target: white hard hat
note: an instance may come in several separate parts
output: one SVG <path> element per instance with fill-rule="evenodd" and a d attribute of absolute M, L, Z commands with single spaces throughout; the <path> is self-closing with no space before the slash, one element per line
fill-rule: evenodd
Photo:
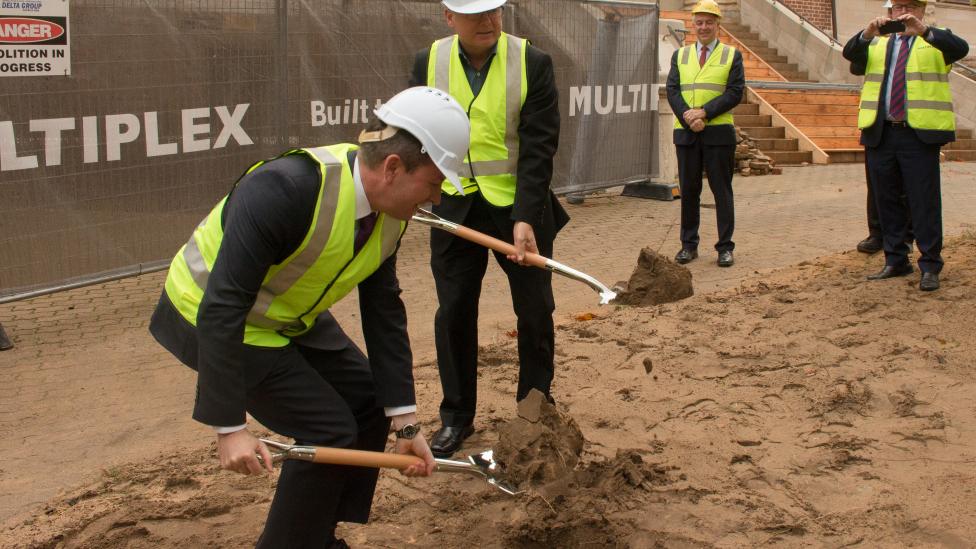
<path fill-rule="evenodd" d="M 443 0 L 442 2 L 447 9 L 455 13 L 468 14 L 475 14 L 493 10 L 500 7 L 506 3 L 506 0 Z"/>
<path fill-rule="evenodd" d="M 884 8 L 891 9 L 893 6 L 891 0 L 886 0 L 886 1 L 883 6 Z"/>
<path fill-rule="evenodd" d="M 463 167 L 463 162 L 468 151 L 470 139 L 470 122 L 464 110 L 458 102 L 447 93 L 433 88 L 418 86 L 401 91 L 375 111 L 375 115 L 387 125 L 407 131 L 421 142 L 423 149 L 442 173 L 457 189 L 459 193 L 464 194 L 458 173 Z"/>

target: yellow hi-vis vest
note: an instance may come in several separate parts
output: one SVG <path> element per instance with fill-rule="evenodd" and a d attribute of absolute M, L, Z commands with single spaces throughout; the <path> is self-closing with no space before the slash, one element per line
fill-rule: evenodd
<path fill-rule="evenodd" d="M 719 42 L 714 51 L 709 54 L 704 66 L 699 66 L 699 62 L 695 44 L 684 46 L 678 50 L 678 65 L 680 80 L 680 89 L 683 98 L 690 108 L 700 108 L 710 101 L 722 95 L 726 89 L 732 63 L 734 59 L 735 48 Z M 732 112 L 728 111 L 707 121 L 705 125 L 730 125 L 734 124 Z M 675 130 L 684 128 L 675 115 L 674 126 Z"/>
<path fill-rule="evenodd" d="M 247 317 L 243 343 L 265 347 L 281 347 L 287 345 L 291 337 L 305 332 L 312 327 L 317 316 L 347 294 L 394 253 L 406 224 L 379 213 L 373 232 L 359 252 L 354 255 L 354 242 L 356 221 L 355 190 L 347 153 L 358 148 L 350 143 L 332 146 L 288 151 L 281 156 L 304 154 L 316 162 L 322 179 L 310 228 L 299 247 L 284 261 L 271 267 L 265 277 L 255 302 Z M 222 212 L 227 200 L 225 196 L 198 226 L 189 240 L 173 259 L 164 288 L 171 302 L 187 321 L 196 326 L 199 306 L 223 237 Z M 261 161 L 250 167 L 247 174 L 266 162 Z"/>
<path fill-rule="evenodd" d="M 910 50 L 906 66 L 906 96 L 907 122 L 912 128 L 926 130 L 955 131 L 955 119 L 948 76 L 952 66 L 945 64 L 942 52 L 917 36 Z M 882 100 L 881 91 L 884 77 L 889 37 L 874 37 L 868 48 L 868 58 L 864 82 L 862 87 L 858 117 L 858 128 L 865 129 L 874 125 Z"/>
<path fill-rule="evenodd" d="M 451 94 L 462 106 L 466 106 L 471 126 L 470 146 L 461 179 L 466 194 L 480 190 L 485 199 L 494 206 L 505 207 L 514 204 L 519 143 L 518 130 L 521 109 L 527 94 L 527 81 L 525 59 L 528 42 L 524 39 L 502 33 L 497 43 L 495 59 L 491 63 L 482 89 L 475 98 L 459 56 L 459 41 L 456 34 L 436 41 L 431 45 L 427 73 L 427 85 Z M 459 192 L 446 180 L 442 185 L 442 191 L 450 196 Z"/>

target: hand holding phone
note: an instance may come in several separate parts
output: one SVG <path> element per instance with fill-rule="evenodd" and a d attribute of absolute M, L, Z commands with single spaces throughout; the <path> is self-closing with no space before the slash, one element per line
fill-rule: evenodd
<path fill-rule="evenodd" d="M 883 35 L 899 32 L 904 32 L 906 29 L 905 22 L 898 20 L 889 20 L 878 28 L 879 33 Z"/>

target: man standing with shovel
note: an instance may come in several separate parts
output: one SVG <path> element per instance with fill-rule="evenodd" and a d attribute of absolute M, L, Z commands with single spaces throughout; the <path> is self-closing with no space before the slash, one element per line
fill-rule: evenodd
<path fill-rule="evenodd" d="M 461 171 L 464 194 L 445 181 L 441 203 L 433 208 L 437 216 L 515 245 L 515 255 L 493 254 L 508 278 L 518 324 L 519 378 L 516 399 L 521 400 L 534 388 L 549 396 L 554 372 L 554 303 L 550 272 L 525 265 L 526 251 L 551 257 L 556 233 L 570 219 L 550 190 L 560 122 L 552 59 L 523 39 L 502 32 L 503 0 L 444 0 L 446 22 L 457 33 L 441 39 L 416 55 L 410 85 L 428 85 L 449 93 L 465 107 L 471 122 L 471 148 Z M 435 228 L 431 235 L 431 264 L 440 305 L 435 316 L 435 336 L 443 399 L 440 406 L 442 426 L 431 440 L 431 449 L 436 457 L 450 457 L 472 433 L 477 399 L 478 305 L 489 253 L 484 247 Z"/>
<path fill-rule="evenodd" d="M 422 203 L 439 201 L 441 183 L 445 178 L 461 188 L 457 174 L 469 144 L 469 123 L 460 105 L 445 93 L 420 86 L 399 93 L 376 111 L 374 120 L 359 137 L 360 146 L 345 144 L 289 151 L 275 160 L 254 164 L 201 224 L 173 260 L 149 330 L 166 349 L 199 373 L 193 418 L 215 428 L 221 467 L 248 475 L 272 470 L 269 449 L 246 429 L 246 412 L 267 427 L 302 444 L 376 451 L 384 448 L 391 424 L 397 435 L 396 452 L 422 457 L 402 471 L 409 476 L 431 474 L 435 464 L 424 437 L 417 434 L 411 353 L 395 267 L 395 254 L 406 224 Z M 283 466 L 259 548 L 346 547 L 334 534 L 337 522 L 367 522 L 377 478 L 377 469 L 288 460 Z M 327 309 L 357 286 L 368 358 L 346 337 Z"/>

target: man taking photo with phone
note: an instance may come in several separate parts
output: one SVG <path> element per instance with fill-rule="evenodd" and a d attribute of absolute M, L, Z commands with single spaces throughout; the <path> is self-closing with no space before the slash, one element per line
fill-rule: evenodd
<path fill-rule="evenodd" d="M 909 256 L 911 249 L 905 242 L 910 215 L 921 257 L 918 262 L 922 274 L 919 287 L 924 292 L 940 288 L 942 229 L 939 153 L 940 146 L 955 140 L 955 120 L 948 78 L 952 63 L 968 55 L 968 44 L 948 30 L 926 25 L 923 21 L 926 2 L 918 0 L 892 0 L 888 15 L 875 18 L 846 44 L 842 55 L 851 62 L 851 73 L 865 76 L 861 95 L 858 122 L 865 151 L 870 183 L 878 210 L 882 229 L 885 264 L 881 271 L 868 276 L 869 281 L 909 275 L 914 271 Z"/>

